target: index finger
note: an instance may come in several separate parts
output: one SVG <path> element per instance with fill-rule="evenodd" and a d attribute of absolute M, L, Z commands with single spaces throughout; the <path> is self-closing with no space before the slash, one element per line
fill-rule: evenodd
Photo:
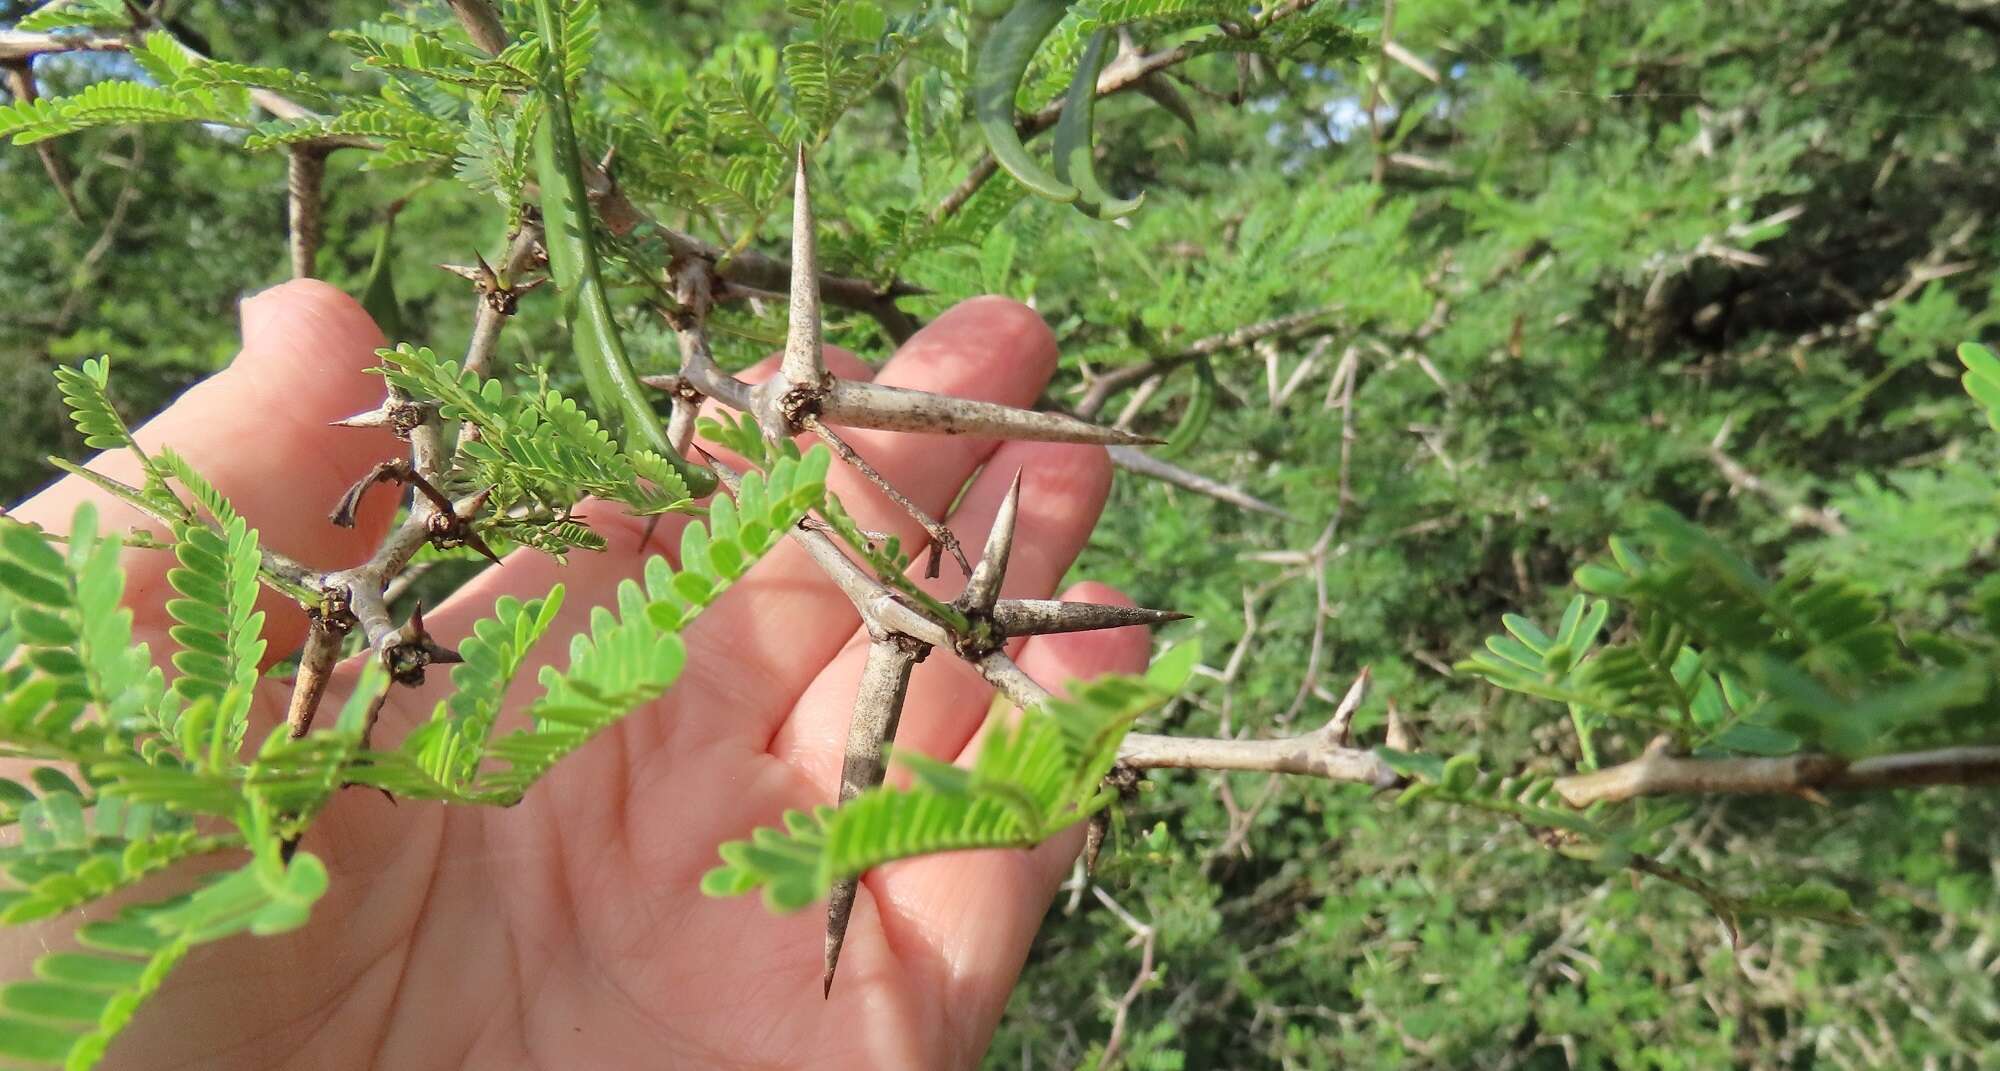
<path fill-rule="evenodd" d="M 386 339 L 358 303 L 327 283 L 306 279 L 279 285 L 242 303 L 243 348 L 223 371 L 198 384 L 134 434 L 149 453 L 168 446 L 185 458 L 243 513 L 264 544 L 316 569 L 358 564 L 378 542 L 393 511 L 392 494 L 371 497 L 353 529 L 332 526 L 327 514 L 344 490 L 401 447 L 387 430 L 329 427 L 329 422 L 378 406 L 385 393 L 381 378 L 366 373 Z M 95 502 L 105 530 L 138 529 L 165 536 L 161 525 L 78 476 L 61 479 L 12 514 L 52 531 L 66 532 L 78 504 Z M 155 642 L 172 622 L 163 606 L 172 593 L 165 574 L 176 564 L 170 554 L 132 550 L 125 557 L 127 603 L 133 610 L 136 639 Z M 296 604 L 265 590 L 258 603 L 266 613 L 267 659 L 288 655 L 303 637 L 305 615 Z M 142 464 L 127 450 L 100 453 L 86 467 L 129 485 L 143 482 Z"/>

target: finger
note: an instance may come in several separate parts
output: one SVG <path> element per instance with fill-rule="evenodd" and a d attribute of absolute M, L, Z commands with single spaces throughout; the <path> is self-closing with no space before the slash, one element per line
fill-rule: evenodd
<path fill-rule="evenodd" d="M 885 925 L 888 948 L 921 950 L 926 964 L 905 963 L 905 967 L 935 970 L 941 1006 L 950 1010 L 963 1037 L 986 1038 L 995 1027 L 1051 899 L 1081 846 L 1083 829 L 1079 824 L 1030 851 L 990 851 L 919 858 L 875 869 L 864 880 Z M 1112 673 L 1138 673 L 1146 666 L 1151 641 L 1146 629 L 1135 626 L 1113 630 L 1037 637 L 1027 642 L 1018 660 L 1029 676 L 1061 692 L 1066 682 Z M 1083 583 L 1065 592 L 1065 599 L 1131 605 L 1121 592 L 1100 584 Z M 980 742 L 975 740 L 960 761 L 968 765 Z M 984 737 L 1000 719 L 991 719 Z"/>
<path fill-rule="evenodd" d="M 1016 531 L 1002 592 L 1008 597 L 1046 598 L 1089 538 L 1107 497 L 1113 473 L 1106 452 L 1099 447 L 1033 443 L 1008 443 L 992 457 L 950 519 L 952 528 L 977 552 L 1017 471 L 1023 480 Z M 896 745 L 950 761 L 970 739 L 988 709 L 992 690 L 973 666 L 949 651 L 938 651 L 913 672 Z M 857 629 L 841 652 L 813 682 L 772 744 L 772 753 L 802 768 L 816 784 L 837 786 L 854 696 L 868 644 L 866 631 Z M 947 602 L 961 590 L 964 579 L 953 572 L 935 581 L 917 581 Z"/>
<path fill-rule="evenodd" d="M 149 453 L 167 445 L 183 456 L 243 513 L 264 544 L 317 569 L 357 564 L 378 542 L 394 509 L 393 493 L 371 497 L 352 530 L 332 526 L 326 514 L 345 489 L 400 447 L 387 430 L 332 428 L 327 423 L 379 405 L 384 393 L 381 378 L 365 373 L 386 341 L 362 307 L 338 290 L 317 280 L 300 279 L 272 288 L 242 303 L 243 347 L 225 370 L 195 386 L 135 434 Z M 85 501 L 96 503 L 104 530 L 139 528 L 164 536 L 162 527 L 78 477 L 67 477 L 27 502 L 15 514 L 55 531 L 67 531 L 75 508 Z M 165 575 L 175 564 L 170 554 L 137 550 L 126 555 L 126 600 L 133 608 L 138 639 L 158 643 L 170 622 L 163 605 L 172 594 Z M 267 660 L 288 656 L 303 636 L 304 615 L 297 605 L 266 590 L 258 601 L 266 615 Z M 143 483 L 139 461 L 127 450 L 101 453 L 88 467 L 129 484 Z"/>

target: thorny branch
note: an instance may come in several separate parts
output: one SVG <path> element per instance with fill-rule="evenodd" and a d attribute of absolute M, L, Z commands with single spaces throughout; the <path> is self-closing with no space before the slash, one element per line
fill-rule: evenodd
<path fill-rule="evenodd" d="M 677 256 L 670 272 L 681 307 L 670 316 L 684 357 L 678 374 L 658 381 L 673 392 L 678 443 L 704 398 L 751 415 L 772 442 L 808 429 L 837 442 L 828 425 L 1128 446 L 1148 440 L 1073 417 L 840 380 L 827 373 L 820 350 L 820 300 L 876 314 L 893 335 L 912 326 L 893 301 L 911 290 L 822 275 L 817 269 L 804 155 L 800 155 L 795 212 L 795 247 L 790 261 L 725 251 L 662 228 Z M 950 648 L 1018 707 L 1036 707 L 1051 698 L 1006 652 L 1004 641 L 1025 636 L 1173 620 L 1170 612 L 998 597 L 1014 534 L 1020 487 L 1018 477 L 963 592 L 952 608 L 918 605 L 839 548 L 822 522 L 809 519 L 790 532 L 853 604 L 871 638 L 869 661 L 855 704 L 839 791 L 842 801 L 881 781 L 883 747 L 894 735 L 914 665 L 932 648 Z M 398 626 L 384 595 L 425 542 L 477 542 L 474 525 L 486 503 L 484 492 L 454 502 L 440 493 L 457 448 L 435 409 L 391 393 L 380 408 L 340 423 L 389 426 L 410 443 L 409 457 L 371 474 L 415 488 L 409 515 L 361 566 L 320 574 L 267 554 L 264 565 L 291 585 L 319 593 L 287 715 L 292 736 L 308 733 L 344 634 L 357 627 L 400 684 L 415 683 L 427 665 L 458 659 L 427 634 L 420 607 Z M 1822 790 L 2000 783 L 2000 747 L 1959 747 L 1850 761 L 1811 753 L 1780 759 L 1694 759 L 1671 756 L 1662 740 L 1625 765 L 1557 779 L 1555 791 L 1573 807 L 1671 793 L 1811 795 Z M 1403 781 L 1376 749 L 1353 746 L 1350 727 L 1367 685 L 1365 672 L 1323 726 L 1283 739 L 1194 739 L 1131 733 L 1118 750 L 1124 769 L 1196 768 L 1296 774 L 1387 789 Z M 773 290 L 789 281 L 792 302 L 785 359 L 774 378 L 754 388 L 717 369 L 707 342 L 705 317 L 715 295 L 744 287 Z M 1119 389 L 1218 350 L 1320 329 L 1337 309 L 1324 307 L 1253 325 L 1094 379 L 1076 410 L 1088 419 Z M 501 327 L 539 254 L 539 224 L 530 216 L 510 239 L 498 271 L 480 265 L 479 303 L 465 367 L 487 368 Z M 293 255 L 295 271 L 310 273 L 318 198 L 295 192 L 317 182 L 297 169 L 360 139 L 327 139 L 294 156 Z M 1314 660 L 1292 712 L 1312 693 L 1327 605 L 1323 574 L 1348 492 L 1346 470 L 1353 434 L 1343 433 L 1341 494 L 1333 521 L 1304 558 L 1321 574 Z M 1194 54 L 1186 46 L 1150 56 L 1130 53 L 1103 73 L 1098 93 L 1119 92 Z M 24 59 L 40 51 L 128 47 L 125 38 L 53 39 L 0 31 L 0 60 Z M 487 0 L 449 0 L 477 44 L 492 51 L 506 44 Z M 598 209 L 613 230 L 646 222 L 600 170 L 592 171 Z M 831 985 L 855 885 L 829 905 L 824 984 Z M 1151 976 L 1151 929 L 1121 913 L 1148 951 L 1120 1013 Z M 989 159 L 935 213 L 955 212 L 992 172 Z M 1387 743 L 1405 751 L 1419 746 L 1391 705 Z M 258 105 L 284 117 L 311 114 L 277 95 L 262 91 Z M 1295 0 L 1257 18 L 1252 32 L 1312 5 Z M 1340 406 L 1351 425 L 1354 368 L 1346 360 Z M 1029 134 L 1053 126 L 1059 105 L 1023 120 Z M 735 473 L 712 461 L 727 487 L 736 487 Z M 949 535 L 928 524 L 935 546 L 949 546 Z"/>
<path fill-rule="evenodd" d="M 1882 755 L 1853 760 L 1817 753 L 1803 753 L 1777 758 L 1684 758 L 1670 755 L 1665 739 L 1657 741 L 1638 759 L 1600 770 L 1560 777 L 1554 781 L 1554 792 L 1574 808 L 1660 795 L 1792 795 L 1816 798 L 1820 791 L 1893 790 L 1947 785 L 1974 786 L 2000 784 L 2000 746 L 1963 746 Z M 1119 763 L 1139 770 L 1163 768 L 1206 769 L 1294 774 L 1385 789 L 1405 783 L 1375 750 L 1346 744 L 1347 723 L 1339 714 L 1317 730 L 1286 738 L 1263 740 L 1213 739 L 1129 734 L 1119 752 Z"/>
<path fill-rule="evenodd" d="M 1088 382 L 1083 397 L 1074 407 L 1074 412 L 1085 420 L 1094 418 L 1114 394 L 1151 376 L 1218 353 L 1241 348 L 1264 339 L 1280 337 L 1299 337 L 1332 329 L 1334 316 L 1340 311 L 1340 305 L 1328 305 L 1297 312 L 1237 328 L 1230 331 L 1201 339 L 1177 351 L 1103 373 Z"/>
<path fill-rule="evenodd" d="M 873 640 L 864 681 L 851 718 L 839 798 L 845 800 L 880 781 L 882 749 L 893 736 L 912 667 L 930 647 L 948 647 L 1026 707 L 1048 697 L 1005 653 L 1001 645 L 1014 636 L 1172 619 L 1177 615 L 1038 600 L 1032 603 L 998 599 L 1018 517 L 1019 480 L 1009 489 L 977 568 L 967 562 L 953 535 L 902 495 L 828 426 L 832 424 L 940 433 L 969 433 L 1045 441 L 1116 443 L 1145 440 L 1067 416 L 842 380 L 827 372 L 821 347 L 821 307 L 812 292 L 824 280 L 817 271 L 807 161 L 801 151 L 797 165 L 787 342 L 780 366 L 769 379 L 753 388 L 717 370 L 707 343 L 705 321 L 715 283 L 708 262 L 695 257 L 676 258 L 673 285 L 679 308 L 670 315 L 684 360 L 677 374 L 647 381 L 674 394 L 677 413 L 706 396 L 754 417 L 765 440 L 777 444 L 804 430 L 815 434 L 929 532 L 934 575 L 939 550 L 950 550 L 968 575 L 966 589 L 948 613 L 914 606 L 832 543 L 825 524 L 808 519 L 791 532 L 852 603 Z M 858 881 L 837 886 L 829 903 L 823 985 L 830 991 Z M 710 460 L 724 486 L 735 489 L 736 473 Z"/>
<path fill-rule="evenodd" d="M 1804 753 L 1776 758 L 1735 758 L 1695 759 L 1675 757 L 1668 750 L 1668 739 L 1657 739 L 1640 757 L 1617 766 L 1558 779 L 1555 791 L 1574 807 L 1658 795 L 1815 795 L 1818 791 L 1896 789 L 1940 785 L 2000 785 L 2000 746 L 1966 746 L 1885 755 L 1849 761 L 1831 755 Z"/>

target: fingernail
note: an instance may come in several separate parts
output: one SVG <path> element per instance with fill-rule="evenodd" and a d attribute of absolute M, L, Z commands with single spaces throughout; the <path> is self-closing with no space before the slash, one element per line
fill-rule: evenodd
<path fill-rule="evenodd" d="M 242 338 L 246 342 L 267 329 L 274 319 L 273 298 L 276 292 L 284 287 L 284 282 L 253 293 L 239 302 L 239 317 Z"/>

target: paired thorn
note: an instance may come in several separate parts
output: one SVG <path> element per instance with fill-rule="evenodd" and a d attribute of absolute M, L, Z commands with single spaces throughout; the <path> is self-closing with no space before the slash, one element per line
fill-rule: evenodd
<path fill-rule="evenodd" d="M 963 635 L 954 635 L 955 648 L 963 656 L 974 660 L 998 650 L 1006 640 L 1024 636 L 1097 630 L 1135 625 L 1151 625 L 1187 618 L 1186 614 L 1143 608 L 1042 599 L 999 599 L 1018 523 L 1022 475 L 1018 470 L 996 515 L 980 561 L 953 605 L 970 619 L 972 628 Z"/>
<path fill-rule="evenodd" d="M 471 525 L 490 497 L 494 489 L 489 487 L 462 498 L 433 513 L 428 522 L 431 542 L 440 549 L 452 549 L 459 546 L 468 547 L 494 564 L 501 564 L 501 559 Z"/>
<path fill-rule="evenodd" d="M 779 374 L 793 388 L 821 390 L 827 378 L 822 349 L 823 330 L 816 256 L 815 220 L 810 200 L 808 164 L 805 146 L 801 142 L 797 152 L 787 341 Z"/>
<path fill-rule="evenodd" d="M 513 315 L 517 309 L 519 296 L 540 286 L 549 281 L 546 276 L 511 283 L 487 262 L 476 250 L 474 254 L 476 264 L 472 266 L 447 264 L 438 264 L 438 268 L 472 282 L 477 292 L 489 307 L 501 315 Z"/>
<path fill-rule="evenodd" d="M 998 510 L 978 565 L 973 570 L 962 593 L 956 601 L 957 607 L 970 615 L 989 615 L 996 604 L 1007 567 L 1017 524 L 1022 475 L 1018 468 Z"/>
<path fill-rule="evenodd" d="M 1086 829 L 1086 838 L 1082 856 L 1086 876 L 1095 874 L 1100 854 L 1110 828 L 1113 804 L 1109 804 L 1092 814 Z M 1101 782 L 1103 788 L 1113 791 L 1117 794 L 1119 802 L 1130 802 L 1137 797 L 1144 775 L 1135 767 L 1120 762 L 1114 763 Z"/>
<path fill-rule="evenodd" d="M 354 528 L 361 503 L 369 489 L 380 483 L 406 484 L 414 488 L 433 508 L 425 523 L 428 541 L 440 549 L 451 549 L 461 546 L 469 547 L 495 564 L 499 564 L 500 558 L 472 526 L 472 522 L 488 501 L 494 489 L 488 487 L 454 502 L 416 469 L 408 459 L 396 459 L 379 463 L 344 493 L 329 516 L 330 522 L 339 527 Z"/>
<path fill-rule="evenodd" d="M 1000 599 L 993 605 L 991 618 L 996 631 L 1005 638 L 1107 629 L 1131 626 L 1150 626 L 1187 619 L 1190 615 L 1179 612 L 1136 607 L 1042 599 Z"/>
<path fill-rule="evenodd" d="M 929 654 L 929 646 L 902 634 L 884 632 L 873 637 L 858 685 L 844 755 L 837 801 L 843 804 L 884 781 L 886 746 L 894 740 L 914 666 Z M 858 887 L 858 877 L 837 882 L 829 895 L 824 958 L 823 997 L 829 995 Z"/>
<path fill-rule="evenodd" d="M 382 650 L 382 660 L 392 679 L 401 684 L 411 686 L 423 684 L 426 667 L 433 664 L 453 664 L 463 662 L 463 658 L 459 653 L 436 642 L 429 634 L 423 620 L 423 607 L 419 604 L 414 607 L 409 621 L 390 635 Z"/>
<path fill-rule="evenodd" d="M 432 416 L 438 407 L 433 403 L 421 403 L 412 400 L 400 389 L 391 386 L 382 404 L 374 409 L 355 414 L 345 418 L 329 422 L 330 426 L 357 428 L 387 427 L 401 440 L 407 441 L 412 431 Z"/>
<path fill-rule="evenodd" d="M 1033 441 L 1111 445 L 1155 444 L 1164 441 L 1098 425 L 1064 414 L 1033 410 L 882 385 L 835 379 L 820 402 L 820 413 L 828 422 L 856 428 L 952 435 L 965 435 Z"/>

